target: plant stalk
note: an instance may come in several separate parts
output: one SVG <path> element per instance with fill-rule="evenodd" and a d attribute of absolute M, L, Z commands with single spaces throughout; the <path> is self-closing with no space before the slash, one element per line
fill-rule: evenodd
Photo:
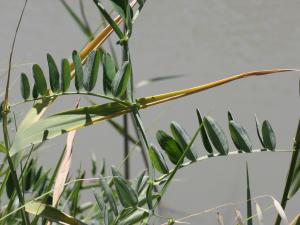
<path fill-rule="evenodd" d="M 285 208 L 287 203 L 289 199 L 288 200 L 288 195 L 290 188 L 294 171 L 295 170 L 296 162 L 300 149 L 300 119 L 299 121 L 297 131 L 295 139 L 293 146 L 294 151 L 292 155 L 291 161 L 289 169 L 285 186 L 283 194 L 281 201 L 281 205 L 284 210 Z M 278 214 L 275 223 L 275 225 L 280 225 L 281 221 L 281 217 Z"/>
<path fill-rule="evenodd" d="M 125 179 L 130 179 L 130 157 L 128 156 L 129 152 L 129 147 L 128 130 L 128 118 L 126 113 L 123 117 L 124 133 L 124 160 L 125 158 L 124 173 Z"/>

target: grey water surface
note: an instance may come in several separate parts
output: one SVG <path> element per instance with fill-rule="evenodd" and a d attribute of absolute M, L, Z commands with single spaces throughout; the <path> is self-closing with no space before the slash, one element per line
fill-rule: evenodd
<path fill-rule="evenodd" d="M 235 74 L 253 70 L 279 68 L 300 68 L 300 1 L 294 0 L 246 0 L 207 1 L 193 0 L 148 0 L 140 16 L 136 22 L 131 42 L 131 51 L 136 82 L 158 76 L 181 74 L 185 76 L 173 80 L 157 82 L 136 90 L 136 96 L 146 96 L 186 88 L 213 81 Z M 256 113 L 261 122 L 266 119 L 270 121 L 277 135 L 277 145 L 279 149 L 291 149 L 293 139 L 299 118 L 299 73 L 292 72 L 282 74 L 251 78 L 238 81 L 182 99 L 144 110 L 141 114 L 149 138 L 155 143 L 155 130 L 162 129 L 169 131 L 169 123 L 174 120 L 184 126 L 192 136 L 197 127 L 196 107 L 204 114 L 213 116 L 229 134 L 227 127 L 227 111 L 231 110 L 235 118 L 249 130 L 255 149 L 260 147 L 255 129 L 254 114 Z M 246 181 L 245 170 L 246 160 L 249 165 L 252 196 L 271 195 L 280 200 L 291 155 L 290 153 L 262 153 L 216 158 L 202 161 L 180 171 L 163 200 L 161 215 L 178 218 L 229 202 L 243 203 L 219 209 L 225 218 L 225 224 L 234 224 L 234 208 L 240 209 L 245 217 Z M 87 40 L 63 7 L 59 0 L 29 0 L 17 41 L 13 64 L 19 66 L 14 69 L 12 75 L 11 102 L 20 101 L 19 88 L 19 74 L 24 71 L 31 75 L 31 63 L 39 63 L 46 70 L 46 53 L 50 52 L 58 60 L 64 57 L 70 58 L 73 49 L 81 49 Z M 106 159 L 107 165 L 121 165 L 123 151 L 122 147 L 123 141 L 117 133 L 106 123 L 79 130 L 76 138 L 72 165 L 73 177 L 79 167 L 90 168 L 91 154 L 95 154 L 100 164 L 102 158 Z M 5 77 L 12 38 L 23 3 L 21 0 L 0 0 L 0 96 L 4 89 Z M 48 167 L 53 166 L 63 148 L 65 137 L 60 137 L 49 142 L 40 153 L 42 162 Z M 185 221 L 195 224 L 217 224 L 216 212 L 191 217 Z M 50 110 L 49 114 L 73 107 L 77 98 L 64 97 L 58 100 Z M 100 22 L 98 13 L 91 1 L 85 0 L 85 6 L 92 28 L 96 29 Z M 131 173 L 134 177 L 144 166 L 138 149 L 131 156 Z M 290 220 L 299 212 L 299 192 L 289 203 L 286 211 Z M 19 123 L 30 104 L 15 108 Z M 271 224 L 275 216 L 275 209 L 264 212 L 266 224 Z M 272 204 L 270 198 L 262 198 L 257 201 L 265 208 Z M 79 13 L 78 1 L 68 1 Z M 198 151 L 205 154 L 201 142 L 197 140 Z M 81 105 L 87 105 L 86 100 L 82 98 Z M 87 193 L 87 198 L 91 197 L 93 193 Z M 99 90 L 103 86 L 98 82 Z M 113 36 L 112 43 L 117 39 Z"/>

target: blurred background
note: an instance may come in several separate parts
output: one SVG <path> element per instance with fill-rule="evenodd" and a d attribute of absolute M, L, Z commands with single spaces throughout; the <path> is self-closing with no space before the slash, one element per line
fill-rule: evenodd
<path fill-rule="evenodd" d="M 253 70 L 279 68 L 300 68 L 300 26 L 299 1 L 289 0 L 285 1 L 275 0 L 271 1 L 253 0 L 202 1 L 196 0 L 148 0 L 140 16 L 135 24 L 131 42 L 131 52 L 134 74 L 136 83 L 158 76 L 184 75 L 180 78 L 158 82 L 136 89 L 136 96 L 141 97 L 185 88 L 207 83 L 235 74 Z M 229 135 L 227 127 L 227 110 L 231 111 L 233 115 L 248 131 L 256 149 L 260 146 L 255 130 L 254 113 L 261 121 L 269 119 L 277 135 L 277 149 L 291 149 L 299 117 L 299 73 L 286 73 L 262 77 L 256 77 L 238 81 L 182 99 L 156 106 L 140 112 L 149 138 L 155 143 L 155 133 L 159 128 L 169 132 L 170 121 L 177 121 L 192 135 L 198 125 L 195 111 L 198 107 L 202 114 L 211 115 L 219 122 Z M 234 224 L 234 209 L 239 208 L 245 217 L 246 203 L 246 160 L 249 166 L 252 197 L 267 194 L 280 200 L 291 155 L 290 153 L 262 153 L 254 154 L 214 158 L 193 165 L 180 171 L 163 200 L 160 215 L 178 218 L 205 210 L 229 202 L 242 202 L 244 203 L 220 209 L 225 218 L 225 224 Z M 38 62 L 47 72 L 46 53 L 51 53 L 57 61 L 64 57 L 70 58 L 73 49 L 80 50 L 88 40 L 75 23 L 59 0 L 29 0 L 17 40 L 13 61 L 11 102 L 21 101 L 19 87 L 20 73 L 25 72 L 31 76 L 31 65 Z M 104 157 L 107 165 L 122 166 L 123 138 L 106 122 L 95 126 L 79 130 L 76 137 L 72 165 L 72 176 L 80 167 L 90 169 L 92 153 L 96 155 L 99 165 Z M 5 79 L 12 39 L 23 4 L 21 0 L 0 0 L 0 80 L 1 100 L 4 89 Z M 65 135 L 48 142 L 46 146 L 40 150 L 41 163 L 50 168 L 54 164 L 62 150 L 65 142 Z M 102 23 L 99 13 L 91 1 L 83 1 L 88 20 L 93 31 Z M 61 97 L 50 109 L 48 114 L 74 107 L 77 97 Z M 132 178 L 144 167 L 139 149 L 135 149 L 130 157 Z M 217 224 L 216 212 L 193 217 L 187 221 L 193 224 Z M 300 193 L 289 203 L 286 211 L 290 220 L 300 211 L 299 205 Z M 31 104 L 14 108 L 19 123 Z M 264 212 L 265 224 L 271 224 L 275 217 L 275 209 Z M 67 0 L 74 10 L 80 13 L 78 1 Z M 270 199 L 264 198 L 259 200 L 262 207 L 268 207 L 272 203 Z M 200 154 L 205 154 L 201 143 L 198 139 L 196 145 Z M 115 45 L 116 36 L 112 35 L 111 40 L 119 54 L 119 47 Z M 86 193 L 86 199 L 93 199 L 92 193 Z M 81 105 L 90 104 L 82 97 Z M 100 78 L 98 83 L 99 91 L 102 87 Z M 121 117 L 117 121 L 122 122 Z"/>

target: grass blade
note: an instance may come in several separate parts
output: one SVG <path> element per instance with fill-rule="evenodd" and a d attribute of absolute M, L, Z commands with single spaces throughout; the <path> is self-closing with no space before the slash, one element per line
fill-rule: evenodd
<path fill-rule="evenodd" d="M 274 198 L 272 198 L 273 202 L 273 204 L 278 214 L 282 219 L 282 221 L 285 222 L 283 223 L 287 225 L 289 224 L 288 221 L 287 217 L 284 211 L 284 210 L 279 202 Z"/>
<path fill-rule="evenodd" d="M 72 154 L 73 144 L 76 132 L 77 131 L 71 131 L 67 136 L 67 143 L 65 149 L 64 155 L 56 176 L 54 187 L 53 196 L 52 206 L 56 207 L 55 206 L 57 205 L 61 195 L 63 192 L 65 183 L 67 179 L 68 174 L 70 169 L 71 164 Z"/>
<path fill-rule="evenodd" d="M 259 225 L 263 225 L 263 215 L 262 210 L 259 204 L 257 202 L 255 203 L 256 207 L 256 210 L 258 222 Z"/>
<path fill-rule="evenodd" d="M 50 221 L 64 224 L 73 225 L 88 225 L 68 215 L 53 207 L 42 203 L 36 202 L 30 202 L 25 205 L 25 211 L 32 214 L 36 216 L 40 216 L 44 218 L 49 219 Z"/>
<path fill-rule="evenodd" d="M 251 196 L 250 183 L 249 178 L 248 163 L 246 163 L 246 169 L 247 185 L 247 225 L 253 225 L 252 214 L 253 216 L 252 211 L 252 203 Z"/>

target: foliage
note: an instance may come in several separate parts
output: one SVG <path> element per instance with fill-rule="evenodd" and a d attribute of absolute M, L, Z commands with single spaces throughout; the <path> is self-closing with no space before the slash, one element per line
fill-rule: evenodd
<path fill-rule="evenodd" d="M 9 91 L 10 69 L 3 103 L 1 105 L 1 123 L 3 127 L 4 140 L 0 142 L 0 152 L 5 156 L 0 167 L 0 201 L 8 200 L 0 208 L 0 224 L 49 224 L 53 222 L 72 225 L 95 224 L 153 224 L 158 216 L 157 211 L 160 202 L 178 171 L 194 163 L 213 158 L 241 154 L 285 152 L 276 148 L 276 136 L 269 120 L 264 120 L 261 127 L 255 115 L 255 124 L 261 145 L 260 149 L 253 149 L 252 137 L 231 113 L 227 112 L 229 139 L 223 129 L 211 115 L 202 116 L 200 110 L 196 110 L 195 119 L 199 125 L 192 135 L 180 124 L 174 121 L 170 122 L 170 131 L 157 130 L 156 134 L 157 144 L 149 143 L 139 112 L 154 105 L 181 98 L 243 78 L 293 71 L 289 69 L 279 69 L 254 71 L 233 76 L 207 84 L 182 90 L 141 98 L 136 97 L 134 92 L 133 71 L 129 45 L 134 24 L 145 4 L 145 0 L 131 1 L 125 0 L 119 1 L 111 0 L 112 6 L 119 15 L 114 20 L 100 1 L 94 0 L 95 6 L 108 24 L 99 35 L 94 37 L 82 9 L 83 21 L 65 1 L 60 1 L 90 41 L 79 53 L 76 49 L 71 53 L 73 61 L 63 58 L 59 67 L 50 53 L 47 54 L 48 71 L 48 82 L 42 67 L 36 63 L 32 67 L 33 83 L 27 74 L 22 72 L 20 82 L 20 94 L 24 101 L 14 104 L 9 103 Z M 104 161 L 101 170 L 97 166 L 97 160 L 92 158 L 92 178 L 86 178 L 87 171 L 79 170 L 75 180 L 71 180 L 69 176 L 73 144 L 76 130 L 107 120 L 126 140 L 146 149 L 145 162 L 151 165 L 134 178 L 125 177 L 116 167 L 111 166 L 111 177 L 107 173 Z M 293 154 L 281 203 L 271 196 L 272 205 L 278 213 L 277 225 L 282 221 L 288 225 L 288 220 L 284 210 L 288 200 L 294 196 L 300 187 L 300 122 L 293 147 Z M 36 153 L 48 139 L 52 139 L 68 132 L 66 144 L 54 169 L 47 169 L 40 165 Z M 57 99 L 67 95 L 91 96 L 106 100 L 104 104 L 81 107 L 77 104 L 76 108 L 43 117 L 49 106 Z M 240 211 L 235 208 L 235 223 L 252 225 L 256 216 L 260 225 L 263 220 L 263 211 L 258 202 L 259 197 L 251 197 L 249 172 L 247 164 L 246 171 L 247 199 L 246 197 L 247 216 L 245 220 Z M 32 102 L 32 107 L 19 125 L 12 138 L 8 130 L 12 124 L 8 122 L 15 105 Z M 110 53 L 101 46 L 113 31 L 118 37 L 117 46 L 121 48 L 123 54 L 122 61 L 119 65 L 112 48 Z M 138 138 L 136 141 L 128 132 L 127 126 L 123 126 L 110 119 L 131 113 Z M 85 190 L 92 190 L 96 200 L 82 204 L 81 196 Z M 205 151 L 203 155 L 195 143 L 196 138 L 201 140 Z M 102 68 L 102 90 L 96 85 Z M 166 224 L 173 224 L 181 221 L 168 217 Z M 218 211 L 218 224 L 224 224 L 222 215 Z M 230 138 L 237 150 L 228 149 Z M 256 215 L 253 214 L 252 201 L 255 202 Z M 124 30 L 118 25 L 124 21 Z M 151 82 L 162 80 L 162 78 L 154 78 Z M 298 215 L 291 224 L 297 224 Z M 76 91 L 69 91 L 74 87 Z M 79 5 L 83 7 L 81 0 Z M 18 28 L 22 18 L 22 12 Z M 11 57 L 14 49 L 13 44 Z"/>

